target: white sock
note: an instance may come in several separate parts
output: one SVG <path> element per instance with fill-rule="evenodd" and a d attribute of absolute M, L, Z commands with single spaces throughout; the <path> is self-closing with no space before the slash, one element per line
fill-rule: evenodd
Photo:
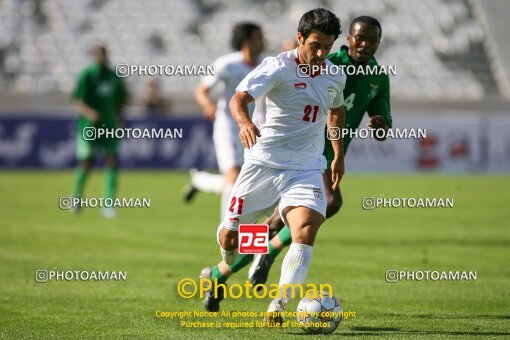
<path fill-rule="evenodd" d="M 237 249 L 230 250 L 225 250 L 222 246 L 220 242 L 220 234 L 224 226 L 220 225 L 217 230 L 217 231 L 216 235 L 218 244 L 220 248 L 220 252 L 223 260 L 229 265 L 231 265 L 234 263 L 237 256 Z"/>
<path fill-rule="evenodd" d="M 284 295 L 283 286 L 285 284 L 302 284 L 306 278 L 308 273 L 308 269 L 310 264 L 313 251 L 313 246 L 302 244 L 292 242 L 282 264 L 281 276 L 280 279 L 279 284 L 281 291 L 282 297 L 278 299 L 274 299 L 281 301 L 284 307 L 292 295 L 292 288 L 287 287 L 286 295 Z"/>
<path fill-rule="evenodd" d="M 194 187 L 201 191 L 219 194 L 222 192 L 223 184 L 224 178 L 223 180 L 223 175 L 216 174 L 212 174 L 204 171 L 198 171 L 191 176 L 191 182 Z"/>
<path fill-rule="evenodd" d="M 225 182 L 221 196 L 220 216 L 220 220 L 223 220 L 225 213 L 228 208 L 230 203 L 229 200 L 232 189 L 234 184 L 230 182 L 226 183 Z"/>

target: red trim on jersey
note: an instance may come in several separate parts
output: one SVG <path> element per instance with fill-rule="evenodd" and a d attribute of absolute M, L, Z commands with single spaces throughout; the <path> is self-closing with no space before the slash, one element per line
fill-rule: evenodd
<path fill-rule="evenodd" d="M 326 62 L 325 62 L 321 65 L 321 69 L 316 71 L 316 72 L 310 75 L 311 78 L 313 78 L 321 74 L 322 68 L 323 70 L 326 66 Z M 299 61 L 299 54 L 295 59 L 295 60 L 298 65 L 298 66 L 304 64 Z"/>

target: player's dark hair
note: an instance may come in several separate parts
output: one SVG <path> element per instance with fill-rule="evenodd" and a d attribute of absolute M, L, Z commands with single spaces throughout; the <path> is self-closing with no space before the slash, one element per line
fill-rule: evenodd
<path fill-rule="evenodd" d="M 237 51 L 241 50 L 243 43 L 251 39 L 255 31 L 261 31 L 261 27 L 256 24 L 248 22 L 243 22 L 235 25 L 233 29 L 231 41 L 231 46 Z"/>
<path fill-rule="evenodd" d="M 379 28 L 379 39 L 382 35 L 382 28 L 380 23 L 376 18 L 369 16 L 359 16 L 352 20 L 351 25 L 350 23 L 349 33 L 351 33 L 356 23 L 364 23 L 367 25 L 373 26 Z"/>
<path fill-rule="evenodd" d="M 319 31 L 326 35 L 334 35 L 336 40 L 341 33 L 341 23 L 339 18 L 335 16 L 335 14 L 330 11 L 323 8 L 317 8 L 303 14 L 299 22 L 298 28 L 298 32 L 300 32 L 304 40 L 308 39 L 307 38 L 314 29 Z"/>

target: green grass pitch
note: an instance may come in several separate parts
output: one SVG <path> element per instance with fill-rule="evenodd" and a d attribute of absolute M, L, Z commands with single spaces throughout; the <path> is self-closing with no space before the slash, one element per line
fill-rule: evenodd
<path fill-rule="evenodd" d="M 201 268 L 216 262 L 220 257 L 214 234 L 219 220 L 219 197 L 200 193 L 191 205 L 183 205 L 180 190 L 188 178 L 184 172 L 155 171 L 121 172 L 119 197 L 146 197 L 151 199 L 151 208 L 120 210 L 117 219 L 109 220 L 102 217 L 98 209 L 84 209 L 78 217 L 58 208 L 58 198 L 70 192 L 73 172 L 1 171 L 0 176 L 0 337 L 5 338 L 147 338 L 152 337 L 178 339 L 302 339 L 303 331 L 294 328 L 276 329 L 206 329 L 181 327 L 179 319 L 162 319 L 155 316 L 156 311 L 200 311 L 204 309 L 199 298 L 183 299 L 176 294 L 177 281 L 187 277 L 196 278 Z M 345 310 L 356 311 L 356 316 L 344 320 L 331 338 L 343 336 L 401 338 L 453 337 L 461 339 L 471 337 L 510 338 L 510 246 L 509 177 L 505 175 L 369 175 L 347 174 L 342 183 L 344 204 L 339 214 L 322 225 L 317 238 L 307 283 L 330 283 Z M 362 196 L 381 196 L 386 197 L 453 197 L 455 208 L 388 208 L 366 211 L 361 208 Z M 393 283 L 385 282 L 385 271 L 392 268 L 403 270 L 464 270 L 477 272 L 477 281 L 409 281 Z M 36 269 L 61 270 L 127 271 L 127 281 L 58 281 L 35 283 Z M 243 299 L 223 300 L 221 308 L 235 311 L 265 311 L 270 300 Z M 97 172 L 89 179 L 86 196 L 101 196 L 103 183 L 102 172 Z M 279 256 L 271 273 L 270 282 L 277 283 L 283 256 Z M 229 283 L 245 283 L 247 272 L 246 268 L 230 279 Z M 293 300 L 288 310 L 295 310 L 298 301 Z M 219 321 L 234 321 L 225 317 Z"/>

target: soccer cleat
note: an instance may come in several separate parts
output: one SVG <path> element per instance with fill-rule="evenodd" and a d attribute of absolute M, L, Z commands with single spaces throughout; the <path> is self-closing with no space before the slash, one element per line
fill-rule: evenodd
<path fill-rule="evenodd" d="M 197 187 L 196 189 L 192 184 L 187 184 L 184 189 L 183 192 L 183 198 L 185 203 L 189 203 L 191 202 L 198 191 Z"/>
<path fill-rule="evenodd" d="M 81 207 L 78 205 L 74 206 L 73 206 L 68 210 L 71 214 L 78 215 L 81 211 Z"/>
<path fill-rule="evenodd" d="M 284 321 L 283 314 L 285 311 L 285 306 L 282 300 L 277 298 L 273 299 L 269 306 L 265 316 L 264 319 L 264 324 L 269 327 L 274 327 L 277 325 L 282 325 Z"/>
<path fill-rule="evenodd" d="M 70 209 L 67 211 L 70 213 L 76 215 L 80 213 L 81 212 L 81 208 L 80 204 L 74 204 L 76 197 L 77 196 L 72 196 L 70 202 Z M 62 210 L 62 207 L 61 208 Z"/>
<path fill-rule="evenodd" d="M 222 286 L 218 287 L 217 292 L 217 297 L 214 296 L 215 288 L 215 284 L 211 277 L 212 277 L 212 267 L 206 267 L 201 270 L 199 277 L 202 279 L 207 279 L 211 281 L 213 285 L 211 289 L 207 290 L 205 293 L 204 299 L 203 301 L 205 309 L 210 312 L 218 312 L 220 308 L 219 304 L 224 298 L 225 292 Z"/>
<path fill-rule="evenodd" d="M 267 254 L 262 254 L 264 255 L 260 255 L 260 259 L 258 259 L 258 263 L 253 273 L 249 278 L 249 280 L 253 286 L 260 284 L 264 284 L 267 280 L 270 269 L 274 261 L 272 257 Z M 257 290 L 263 289 L 262 287 L 258 287 Z"/>
<path fill-rule="evenodd" d="M 197 188 L 193 186 L 192 181 L 191 182 L 187 184 L 184 188 L 183 193 L 183 198 L 185 203 L 189 203 L 191 202 L 198 191 L 198 189 Z M 189 172 L 190 177 L 193 178 L 194 174 L 198 171 L 195 169 L 191 169 Z"/>
<path fill-rule="evenodd" d="M 74 207 L 68 210 L 69 212 L 70 213 L 74 215 L 78 215 L 81 211 L 82 210 L 78 207 Z"/>
<path fill-rule="evenodd" d="M 258 267 L 262 254 L 255 254 L 253 257 L 253 259 L 248 271 L 248 279 L 250 279 L 253 275 L 256 270 L 257 266 Z"/>
<path fill-rule="evenodd" d="M 111 219 L 116 217 L 117 213 L 115 209 L 111 207 L 103 207 L 101 210 L 103 216 L 107 218 Z"/>

